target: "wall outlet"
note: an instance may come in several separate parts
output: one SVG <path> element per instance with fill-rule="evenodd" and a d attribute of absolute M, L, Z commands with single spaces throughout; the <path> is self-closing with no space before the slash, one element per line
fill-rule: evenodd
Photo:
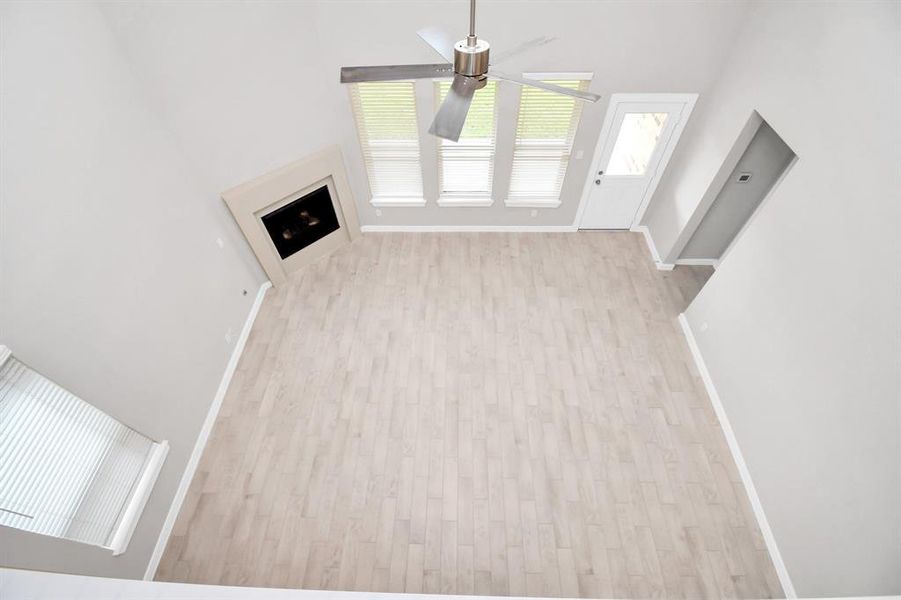
<path fill-rule="evenodd" d="M 706 331 L 708 328 L 708 323 L 706 322 L 702 322 L 699 329 L 702 332 Z"/>
<path fill-rule="evenodd" d="M 225 335 L 225 340 L 226 344 L 230 345 L 232 343 L 234 335 L 233 334 L 232 328 L 229 328 Z"/>
<path fill-rule="evenodd" d="M 223 238 L 216 238 L 216 243 L 220 249 L 224 248 L 224 241 L 221 239 Z"/>
<path fill-rule="evenodd" d="M 538 211 L 534 209 L 530 212 L 531 217 L 537 217 Z"/>
<path fill-rule="evenodd" d="M 377 209 L 376 208 L 375 213 L 377 217 L 381 217 L 382 215 L 382 211 L 381 209 Z"/>
<path fill-rule="evenodd" d="M 575 154 L 575 158 L 576 160 L 580 160 L 582 159 L 584 155 L 584 151 L 582 150 L 578 150 Z"/>

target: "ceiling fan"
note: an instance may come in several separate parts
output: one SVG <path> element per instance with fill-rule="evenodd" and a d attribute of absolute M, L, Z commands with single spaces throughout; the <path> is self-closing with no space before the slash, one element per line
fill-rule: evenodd
<path fill-rule="evenodd" d="M 493 66 L 495 62 L 504 60 L 521 52 L 552 42 L 553 38 L 543 37 L 537 38 L 496 56 L 496 60 L 489 62 L 490 44 L 475 35 L 475 12 L 476 0 L 470 0 L 470 20 L 469 35 L 464 39 L 455 43 L 450 35 L 436 27 L 429 27 L 416 33 L 447 62 L 432 64 L 341 67 L 341 83 L 422 79 L 453 78 L 452 84 L 429 129 L 430 134 L 456 142 L 460 137 L 475 91 L 485 86 L 489 77 L 543 89 L 594 103 L 600 99 L 600 95 L 566 88 L 536 80 L 514 76 L 497 71 Z"/>

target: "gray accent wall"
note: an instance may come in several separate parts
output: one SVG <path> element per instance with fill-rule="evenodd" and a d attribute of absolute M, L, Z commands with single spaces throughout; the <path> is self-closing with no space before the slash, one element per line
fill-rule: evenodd
<path fill-rule="evenodd" d="M 757 111 L 799 156 L 797 161 L 764 204 L 686 312 L 799 597 L 901 594 L 901 248 L 898 233 L 901 228 L 901 3 L 860 1 L 856 2 L 767 2 L 755 4 L 724 68 L 721 81 L 711 93 L 706 114 L 696 123 L 694 139 L 683 138 L 682 160 L 659 189 L 647 223 L 662 255 L 672 251 L 753 111 Z"/>
<path fill-rule="evenodd" d="M 718 194 L 680 255 L 679 259 L 720 259 L 794 158 L 794 153 L 766 122 L 762 123 Z M 748 181 L 739 181 L 744 174 L 749 176 Z"/>

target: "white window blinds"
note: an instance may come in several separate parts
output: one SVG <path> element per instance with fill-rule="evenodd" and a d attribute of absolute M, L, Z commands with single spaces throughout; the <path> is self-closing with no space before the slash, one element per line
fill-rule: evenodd
<path fill-rule="evenodd" d="M 421 203 L 423 198 L 422 174 L 416 109 L 415 90 L 413 82 L 404 81 L 400 82 L 370 82 L 351 85 L 351 99 L 363 156 L 369 179 L 373 203 Z"/>
<path fill-rule="evenodd" d="M 513 155 L 513 164 L 509 195 L 507 201 L 508 205 L 540 206 L 545 205 L 554 206 L 558 204 L 569 161 L 571 149 L 581 114 L 581 102 L 570 97 L 524 85 L 521 89 L 521 95 Z M 549 83 L 576 90 L 587 91 L 589 81 L 576 79 L 542 79 Z"/>
<path fill-rule="evenodd" d="M 496 102 L 497 86 L 494 81 L 489 81 L 484 88 L 476 91 L 458 143 L 438 138 L 439 204 L 489 204 L 491 200 L 496 146 Z M 451 85 L 451 81 L 436 82 L 436 110 L 444 99 Z"/>
<path fill-rule="evenodd" d="M 138 489 L 147 484 L 147 468 L 158 459 L 161 445 L 134 431 L 45 378 L 11 356 L 4 347 L 0 346 L 0 498 L 0 524 L 36 533 L 75 540 L 122 551 L 146 498 Z"/>

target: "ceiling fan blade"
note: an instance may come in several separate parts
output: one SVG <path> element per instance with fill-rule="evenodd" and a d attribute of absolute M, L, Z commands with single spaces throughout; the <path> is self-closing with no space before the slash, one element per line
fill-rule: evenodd
<path fill-rule="evenodd" d="M 454 74 L 452 64 L 440 64 L 402 65 L 341 67 L 341 83 L 348 83 L 415 79 L 452 77 Z"/>
<path fill-rule="evenodd" d="M 428 131 L 435 136 L 457 142 L 464 126 L 474 94 L 480 83 L 477 79 L 460 75 L 456 75 L 451 86 Z"/>
<path fill-rule="evenodd" d="M 488 72 L 489 76 L 494 78 L 512 82 L 521 85 L 526 85 L 565 95 L 571 96 L 584 101 L 596 102 L 600 99 L 600 95 L 589 92 L 585 92 L 571 89 L 540 81 L 526 78 L 513 76 L 505 73 L 502 73 L 490 68 Z"/>
<path fill-rule="evenodd" d="M 456 41 L 450 34 L 438 27 L 432 26 L 418 31 L 417 35 L 437 52 L 443 58 L 450 63 L 454 63 L 454 46 Z"/>
<path fill-rule="evenodd" d="M 491 57 L 491 64 L 496 64 L 509 59 L 519 54 L 542 46 L 555 41 L 557 38 L 545 36 L 542 36 L 537 38 L 527 41 L 511 49 L 495 54 Z"/>

